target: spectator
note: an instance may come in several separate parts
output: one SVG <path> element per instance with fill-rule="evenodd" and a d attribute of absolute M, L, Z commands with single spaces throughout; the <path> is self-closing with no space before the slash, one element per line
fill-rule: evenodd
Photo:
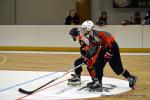
<path fill-rule="evenodd" d="M 135 11 L 134 18 L 134 24 L 139 24 L 137 25 L 141 24 L 142 18 L 141 20 L 140 12 L 138 10 L 136 13 Z"/>
<path fill-rule="evenodd" d="M 148 12 L 147 10 L 144 20 L 144 24 L 150 24 L 150 10 Z"/>
<path fill-rule="evenodd" d="M 106 11 L 102 11 L 101 14 L 102 15 L 98 18 L 97 25 L 103 26 L 101 25 L 107 25 L 107 12 Z"/>
<path fill-rule="evenodd" d="M 80 23 L 80 21 L 79 16 L 76 15 L 76 11 L 74 10 L 70 10 L 69 15 L 70 16 L 67 16 L 65 21 L 65 25 L 79 25 Z"/>
<path fill-rule="evenodd" d="M 121 23 L 121 25 L 133 25 L 132 15 L 130 18 L 130 22 L 129 20 L 123 20 Z"/>
<path fill-rule="evenodd" d="M 131 23 L 127 20 L 123 20 L 121 23 L 121 25 L 129 25 Z"/>

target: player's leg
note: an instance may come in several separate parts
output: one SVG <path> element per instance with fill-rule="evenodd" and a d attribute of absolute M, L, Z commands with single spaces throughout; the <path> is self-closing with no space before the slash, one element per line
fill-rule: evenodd
<path fill-rule="evenodd" d="M 87 87 L 89 87 L 90 89 L 91 85 L 93 85 L 94 84 L 96 80 L 97 80 L 95 71 L 94 66 L 87 66 L 87 69 L 91 77 L 92 81 L 93 82 L 89 82 L 87 85 Z"/>
<path fill-rule="evenodd" d="M 94 66 L 96 74 L 96 76 L 101 84 L 102 84 L 103 70 L 106 64 L 106 62 L 104 60 L 104 51 L 102 50 L 99 54 L 95 63 L 93 66 Z"/>
<path fill-rule="evenodd" d="M 98 91 L 97 90 L 101 92 L 102 90 L 102 81 L 103 73 L 103 69 L 106 63 L 105 61 L 104 63 L 104 55 L 103 51 L 101 52 L 100 52 L 96 60 L 96 61 L 93 66 L 94 70 L 96 76 L 92 78 L 94 79 L 91 80 L 94 80 L 86 85 L 91 89 L 94 90 Z"/>
<path fill-rule="evenodd" d="M 136 82 L 136 77 L 135 76 L 130 74 L 128 70 L 123 68 L 122 61 L 121 60 L 119 48 L 116 42 L 115 41 L 112 45 L 112 51 L 113 55 L 109 62 L 110 65 L 113 70 L 117 75 L 121 75 L 125 77 L 129 82 L 129 86 L 132 88 L 133 88 Z"/>
<path fill-rule="evenodd" d="M 68 84 L 74 85 L 81 84 L 81 77 L 82 67 L 82 66 L 75 69 L 75 73 L 70 75 L 73 76 L 69 79 L 68 80 Z M 84 62 L 84 58 L 78 58 L 74 63 L 74 67 L 75 67 L 83 63 Z"/>
<path fill-rule="evenodd" d="M 90 67 L 87 67 L 90 75 L 92 79 L 92 82 L 87 83 L 87 88 L 89 88 L 91 92 L 92 91 L 97 91 L 102 92 L 102 84 L 101 84 L 96 76 L 96 73 L 94 68 L 90 69 L 88 68 Z"/>

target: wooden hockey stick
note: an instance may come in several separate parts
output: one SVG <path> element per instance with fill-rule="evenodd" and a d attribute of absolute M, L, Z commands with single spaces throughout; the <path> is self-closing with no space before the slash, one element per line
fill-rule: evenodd
<path fill-rule="evenodd" d="M 84 63 L 81 64 L 77 66 L 72 69 L 71 69 L 65 73 L 61 76 L 57 77 L 54 79 L 41 86 L 34 90 L 30 91 L 25 90 L 21 88 L 18 89 L 19 92 L 22 93 L 30 95 L 31 94 L 39 90 L 44 87 L 57 80 L 61 78 L 67 74 L 71 72 L 77 68 L 82 66 Z"/>

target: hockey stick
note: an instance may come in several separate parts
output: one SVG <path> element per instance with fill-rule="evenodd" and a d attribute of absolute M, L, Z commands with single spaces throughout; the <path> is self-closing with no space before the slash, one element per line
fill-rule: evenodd
<path fill-rule="evenodd" d="M 51 83 L 59 79 L 67 74 L 71 72 L 77 68 L 82 66 L 84 63 L 81 64 L 77 66 L 72 69 L 71 69 L 62 75 L 63 76 L 57 77 L 54 79 L 41 86 L 34 90 L 30 91 L 25 90 L 21 88 L 18 89 L 19 92 L 24 94 L 28 94 L 29 95 L 37 91 Z"/>

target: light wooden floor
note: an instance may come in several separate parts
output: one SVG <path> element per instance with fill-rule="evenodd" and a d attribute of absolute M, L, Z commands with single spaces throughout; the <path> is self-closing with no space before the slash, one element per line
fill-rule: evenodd
<path fill-rule="evenodd" d="M 67 71 L 73 67 L 73 63 L 75 59 L 79 57 L 79 55 L 69 54 L 68 55 L 62 54 L 61 55 L 57 54 L 4 54 L 0 53 L 0 70 L 16 70 L 43 71 Z M 97 98 L 89 99 L 87 100 L 121 100 L 150 100 L 150 56 L 129 56 L 125 55 L 121 57 L 125 68 L 127 68 L 129 71 L 137 76 L 138 76 L 137 88 L 136 89 L 120 95 L 114 96 Z M 104 75 L 108 77 L 111 77 L 124 79 L 123 77 L 115 75 L 115 74 L 107 64 L 105 67 Z M 88 75 L 88 74 L 85 67 L 83 73 L 83 74 Z M 5 58 L 5 62 L 4 60 Z"/>

